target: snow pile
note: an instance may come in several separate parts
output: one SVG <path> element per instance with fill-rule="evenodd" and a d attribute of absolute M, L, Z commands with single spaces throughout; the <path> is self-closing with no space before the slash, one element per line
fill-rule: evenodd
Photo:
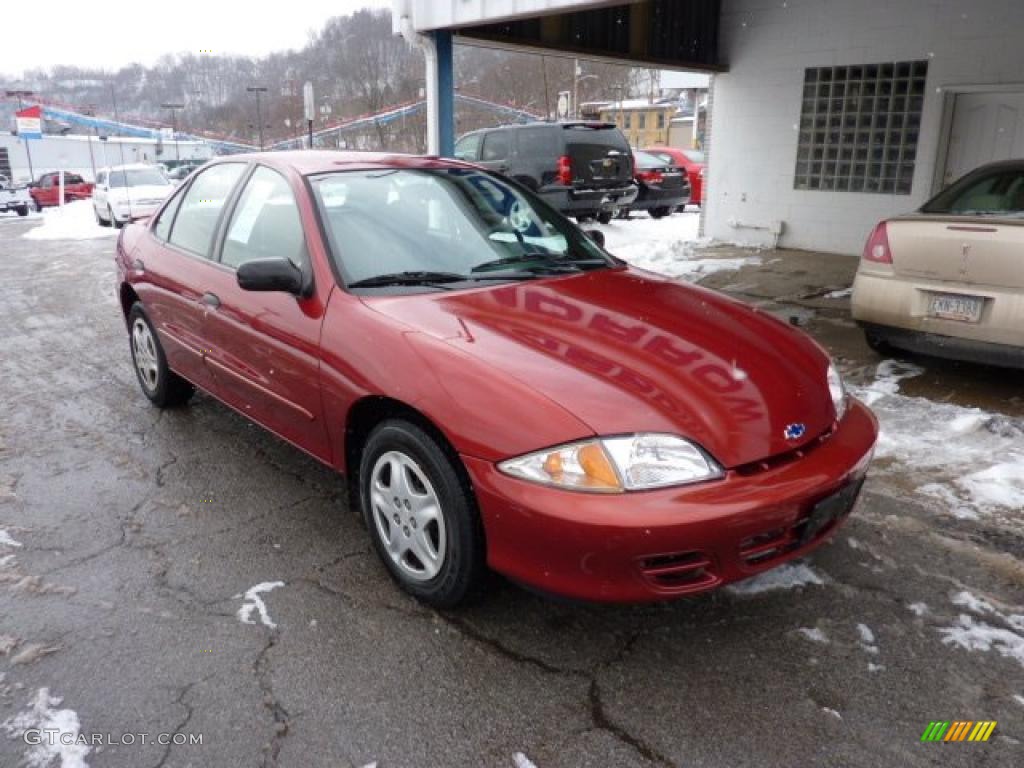
<path fill-rule="evenodd" d="M 1018 510 L 1024 507 L 1024 421 L 971 408 L 898 394 L 901 381 L 924 373 L 920 367 L 888 359 L 878 366 L 874 381 L 864 386 L 852 387 L 850 391 L 873 409 L 881 426 L 875 457 L 892 459 L 899 463 L 891 471 L 905 477 L 909 468 L 915 476 L 916 492 L 939 501 L 957 517 L 975 520 L 979 515 Z"/>
<path fill-rule="evenodd" d="M 518 752 L 513 755 L 514 765 L 518 768 L 538 768 L 525 754 Z"/>
<path fill-rule="evenodd" d="M 79 200 L 60 206 L 44 209 L 42 216 L 42 224 L 28 231 L 22 237 L 32 240 L 79 240 L 113 236 L 118 233 L 113 227 L 103 228 L 96 221 L 91 200 Z"/>
<path fill-rule="evenodd" d="M 981 621 L 967 613 L 961 613 L 953 626 L 939 629 L 944 644 L 957 646 L 969 651 L 981 651 L 988 652 L 994 650 L 1004 657 L 1014 659 L 1024 667 L 1024 614 L 1006 614 L 995 608 L 991 603 L 968 592 L 962 591 L 952 597 L 953 604 L 966 608 L 974 614 L 986 616 L 999 622 L 1004 626 L 995 626 L 985 621 Z"/>
<path fill-rule="evenodd" d="M 48 688 L 41 688 L 29 703 L 29 709 L 11 718 L 4 720 L 0 725 L 12 739 L 20 737 L 28 730 L 37 729 L 40 743 L 31 745 L 25 750 L 23 764 L 32 768 L 45 768 L 54 762 L 62 768 L 89 768 L 85 759 L 91 748 L 80 741 L 80 722 L 77 714 L 72 709 L 56 709 L 61 703 L 62 699 L 50 696 Z"/>
<path fill-rule="evenodd" d="M 270 618 L 265 603 L 259 595 L 286 585 L 282 580 L 273 582 L 265 582 L 255 585 L 243 594 L 235 595 L 234 599 L 244 599 L 244 603 L 237 613 L 238 618 L 242 623 L 249 624 L 255 623 L 252 617 L 253 611 L 258 612 L 261 623 L 273 629 L 277 626 Z"/>
<path fill-rule="evenodd" d="M 810 567 L 802 563 L 787 563 L 754 577 L 725 588 L 730 592 L 737 595 L 745 596 L 754 595 L 770 591 L 790 589 L 810 584 L 815 585 L 824 585 L 824 579 Z"/>
<path fill-rule="evenodd" d="M 875 641 L 875 636 L 872 630 L 866 624 L 858 623 L 857 628 L 860 639 L 860 645 L 863 650 L 868 653 L 877 655 L 879 651 Z"/>
<path fill-rule="evenodd" d="M 699 213 L 677 213 L 659 220 L 644 217 L 627 220 L 616 220 L 599 228 L 605 233 L 607 250 L 633 266 L 654 272 L 695 282 L 717 272 L 737 270 L 745 266 L 762 263 L 760 257 L 716 258 L 697 258 L 700 248 L 708 245 L 710 241 L 698 238 Z"/>

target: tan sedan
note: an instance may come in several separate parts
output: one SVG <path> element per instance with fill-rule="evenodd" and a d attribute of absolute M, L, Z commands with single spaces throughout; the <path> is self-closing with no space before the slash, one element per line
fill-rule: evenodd
<path fill-rule="evenodd" d="M 880 222 L 867 241 L 853 287 L 852 308 L 854 319 L 863 327 L 868 344 L 878 351 L 891 347 L 947 358 L 1024 368 L 1024 159 L 990 164 L 971 172 L 924 205 L 918 212 Z"/>

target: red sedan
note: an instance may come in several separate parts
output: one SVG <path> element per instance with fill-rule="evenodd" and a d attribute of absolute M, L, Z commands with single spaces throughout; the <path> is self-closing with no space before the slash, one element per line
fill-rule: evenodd
<path fill-rule="evenodd" d="M 34 183 L 30 187 L 30 194 L 38 211 L 46 207 L 57 206 L 60 202 L 60 176 L 58 172 L 44 174 Z M 64 202 L 71 202 L 75 200 L 87 199 L 92 195 L 93 184 L 84 180 L 80 175 L 71 173 L 64 173 Z"/>
<path fill-rule="evenodd" d="M 643 150 L 665 161 L 684 169 L 688 178 L 691 192 L 690 199 L 690 204 L 702 206 L 704 202 L 703 189 L 704 176 L 706 167 L 706 161 L 704 152 L 700 150 L 657 146 Z"/>
<path fill-rule="evenodd" d="M 124 229 L 117 243 L 118 288 L 138 380 L 145 395 L 159 408 L 184 404 L 197 387 L 347 476 L 378 553 L 394 578 L 410 593 L 435 606 L 453 606 L 479 586 L 487 566 L 538 590 L 593 601 L 648 601 L 701 591 L 763 571 L 817 547 L 847 518 L 860 490 L 876 439 L 876 422 L 869 410 L 847 394 L 825 351 L 798 330 L 723 295 L 629 267 L 523 187 L 469 164 L 429 158 L 311 151 L 231 157 L 209 165 L 176 191 L 150 221 Z"/>

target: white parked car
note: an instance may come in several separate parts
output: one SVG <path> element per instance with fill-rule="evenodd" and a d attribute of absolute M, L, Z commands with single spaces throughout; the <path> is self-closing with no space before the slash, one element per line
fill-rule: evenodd
<path fill-rule="evenodd" d="M 101 169 L 97 172 L 96 181 L 92 196 L 94 211 L 99 225 L 120 227 L 132 220 L 152 215 L 175 187 L 157 166 L 142 164 L 130 164 Z"/>

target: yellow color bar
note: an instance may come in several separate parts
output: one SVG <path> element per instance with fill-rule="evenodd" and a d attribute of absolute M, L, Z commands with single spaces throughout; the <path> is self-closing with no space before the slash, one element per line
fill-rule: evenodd
<path fill-rule="evenodd" d="M 983 735 L 980 736 L 978 740 L 981 741 L 988 741 L 988 740 L 997 724 L 997 721 L 991 721 Z"/>

